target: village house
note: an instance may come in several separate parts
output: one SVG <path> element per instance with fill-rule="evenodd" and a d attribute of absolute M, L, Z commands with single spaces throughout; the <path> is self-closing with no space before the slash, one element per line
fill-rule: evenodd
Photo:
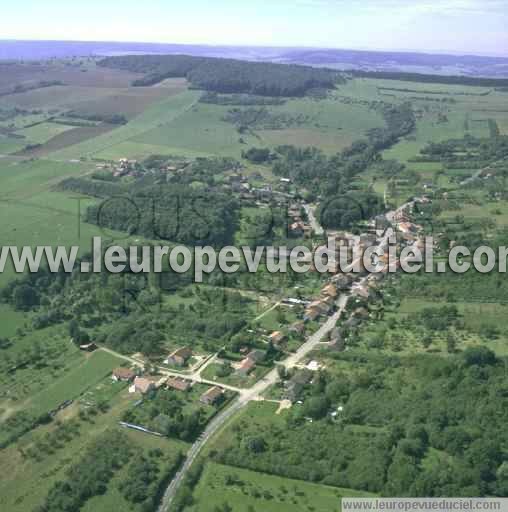
<path fill-rule="evenodd" d="M 256 364 L 256 362 L 248 357 L 247 357 L 241 361 L 236 367 L 236 374 L 240 375 L 241 376 L 246 376 L 255 368 Z"/>
<path fill-rule="evenodd" d="M 374 234 L 369 233 L 365 233 L 360 235 L 360 245 L 365 249 L 372 246 L 376 245 L 377 241 L 377 236 Z"/>
<path fill-rule="evenodd" d="M 332 351 L 341 352 L 345 351 L 345 340 L 341 338 L 339 338 L 332 341 L 331 341 L 329 346 Z"/>
<path fill-rule="evenodd" d="M 146 394 L 151 391 L 155 389 L 155 384 L 153 381 L 143 377 L 135 377 L 133 385 L 133 388 L 135 392 L 139 392 L 143 394 Z"/>
<path fill-rule="evenodd" d="M 370 293 L 369 289 L 365 286 L 359 286 L 355 288 L 354 289 L 352 293 L 354 296 L 359 297 L 365 299 L 369 299 L 370 297 Z"/>
<path fill-rule="evenodd" d="M 298 371 L 286 384 L 286 387 L 284 395 L 284 398 L 289 400 L 293 403 L 297 401 L 302 392 L 305 385 L 309 383 L 312 379 L 313 375 L 312 371 L 306 369 Z"/>
<path fill-rule="evenodd" d="M 341 351 L 345 350 L 345 346 L 344 333 L 342 328 L 336 327 L 330 332 L 330 349 L 336 351 Z"/>
<path fill-rule="evenodd" d="M 256 363 L 259 363 L 265 360 L 267 354 L 266 351 L 256 349 L 256 350 L 251 351 L 246 357 L 250 359 Z"/>
<path fill-rule="evenodd" d="M 351 284 L 352 282 L 352 277 L 348 274 L 344 274 L 340 273 L 338 274 L 337 274 L 331 278 L 332 283 L 334 283 L 339 290 L 344 290 L 348 288 Z"/>
<path fill-rule="evenodd" d="M 273 343 L 275 346 L 279 345 L 285 341 L 286 339 L 286 335 L 280 331 L 273 331 L 269 336 L 269 341 Z"/>
<path fill-rule="evenodd" d="M 223 396 L 223 389 L 217 386 L 214 386 L 201 395 L 200 402 L 206 405 L 213 405 L 220 401 Z"/>
<path fill-rule="evenodd" d="M 405 222 L 409 220 L 408 211 L 407 213 L 406 209 L 399 209 L 395 212 L 393 217 L 395 222 Z"/>
<path fill-rule="evenodd" d="M 112 373 L 112 379 L 117 382 L 129 382 L 133 380 L 136 376 L 136 374 L 132 369 L 121 367 L 114 369 Z"/>
<path fill-rule="evenodd" d="M 362 307 L 355 309 L 353 314 L 356 318 L 365 319 L 369 318 L 369 312 L 365 307 Z"/>
<path fill-rule="evenodd" d="M 303 233 L 306 238 L 310 238 L 312 236 L 312 232 L 313 232 L 312 228 L 310 225 L 304 224 L 303 229 Z"/>
<path fill-rule="evenodd" d="M 304 322 L 294 322 L 289 328 L 289 332 L 299 335 L 302 335 L 305 331 L 305 326 Z"/>
<path fill-rule="evenodd" d="M 189 390 L 191 386 L 191 383 L 187 380 L 181 378 L 169 377 L 166 381 L 166 386 L 171 389 L 175 389 L 175 390 L 184 392 Z"/>
<path fill-rule="evenodd" d="M 337 288 L 333 283 L 329 283 L 331 284 L 327 284 L 321 291 L 321 294 L 328 297 L 335 298 L 336 298 L 338 294 Z"/>
<path fill-rule="evenodd" d="M 181 367 L 185 365 L 192 355 L 192 350 L 188 347 L 180 347 L 171 353 L 168 357 L 164 362 L 165 364 L 177 366 Z"/>
<path fill-rule="evenodd" d="M 308 309 L 314 309 L 318 310 L 321 314 L 326 315 L 332 310 L 333 298 L 328 298 L 324 299 L 315 301 L 310 304 Z"/>
<path fill-rule="evenodd" d="M 388 228 L 391 227 L 391 224 L 385 215 L 379 215 L 375 217 L 375 227 L 376 231 L 383 231 Z"/>
<path fill-rule="evenodd" d="M 300 218 L 301 216 L 301 209 L 300 205 L 296 204 L 294 204 L 289 207 L 288 212 L 289 217 L 294 218 Z"/>
<path fill-rule="evenodd" d="M 304 317 L 303 316 L 304 322 L 315 321 L 320 315 L 321 317 L 321 312 L 317 308 L 311 307 L 310 307 L 305 310 Z"/>
<path fill-rule="evenodd" d="M 398 224 L 398 226 L 399 230 L 403 233 L 416 233 L 418 229 L 416 225 L 410 222 L 402 222 Z"/>
<path fill-rule="evenodd" d="M 301 222 L 293 222 L 289 227 L 289 232 L 290 236 L 297 237 L 301 237 L 304 233 L 304 224 Z"/>

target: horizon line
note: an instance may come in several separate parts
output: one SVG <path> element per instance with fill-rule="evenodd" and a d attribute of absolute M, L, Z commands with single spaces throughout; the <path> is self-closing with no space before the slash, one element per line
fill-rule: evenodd
<path fill-rule="evenodd" d="M 358 47 L 344 47 L 310 46 L 308 45 L 296 46 L 256 44 L 208 43 L 190 43 L 150 41 L 114 40 L 49 39 L 0 38 L 0 43 L 18 42 L 31 43 L 64 43 L 97 44 L 125 44 L 148 45 L 183 46 L 191 47 L 226 48 L 247 48 L 292 50 L 296 49 L 303 50 L 327 50 L 382 53 L 401 53 L 405 54 L 434 55 L 456 57 L 471 57 L 508 59 L 508 53 L 488 54 L 477 54 L 469 52 L 464 53 L 459 51 L 445 50 L 441 51 L 424 49 L 393 49 Z"/>

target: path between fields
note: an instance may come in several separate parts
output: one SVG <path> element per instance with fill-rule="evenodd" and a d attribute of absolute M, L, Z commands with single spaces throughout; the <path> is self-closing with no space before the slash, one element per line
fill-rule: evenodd
<path fill-rule="evenodd" d="M 254 321 L 258 321 L 266 315 L 281 305 L 281 301 L 278 301 L 269 308 L 262 313 L 254 319 Z"/>

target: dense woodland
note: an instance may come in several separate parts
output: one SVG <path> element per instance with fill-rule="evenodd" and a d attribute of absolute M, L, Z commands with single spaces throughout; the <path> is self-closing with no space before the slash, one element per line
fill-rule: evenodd
<path fill-rule="evenodd" d="M 303 66 L 241 61 L 229 59 L 220 59 L 179 55 L 142 55 L 136 56 L 109 57 L 99 62 L 100 66 L 126 70 L 133 72 L 144 73 L 145 77 L 134 81 L 133 86 L 147 86 L 156 84 L 167 78 L 180 77 L 186 77 L 194 87 L 218 93 L 247 93 L 262 96 L 302 96 L 314 88 L 333 88 L 337 82 L 344 81 L 339 73 L 331 70 L 313 68 Z"/>
<path fill-rule="evenodd" d="M 221 246 L 230 245 L 237 229 L 239 210 L 237 202 L 230 196 L 212 191 L 203 193 L 188 186 L 170 186 L 166 184 L 144 184 L 143 180 L 132 186 L 126 186 L 101 180 L 93 180 L 70 178 L 60 185 L 61 189 L 77 192 L 105 199 L 101 203 L 90 205 L 86 212 L 85 221 L 106 228 L 143 236 L 149 239 L 166 240 L 191 245 L 206 245 Z"/>

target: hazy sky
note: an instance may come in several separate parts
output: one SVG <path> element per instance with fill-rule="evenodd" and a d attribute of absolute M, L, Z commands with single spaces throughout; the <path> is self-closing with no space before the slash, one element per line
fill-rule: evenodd
<path fill-rule="evenodd" d="M 0 0 L 0 39 L 53 39 L 218 44 L 235 44 L 279 46 L 317 46 L 321 47 L 418 50 L 477 54 L 508 55 L 508 0 L 217 0 Z"/>

